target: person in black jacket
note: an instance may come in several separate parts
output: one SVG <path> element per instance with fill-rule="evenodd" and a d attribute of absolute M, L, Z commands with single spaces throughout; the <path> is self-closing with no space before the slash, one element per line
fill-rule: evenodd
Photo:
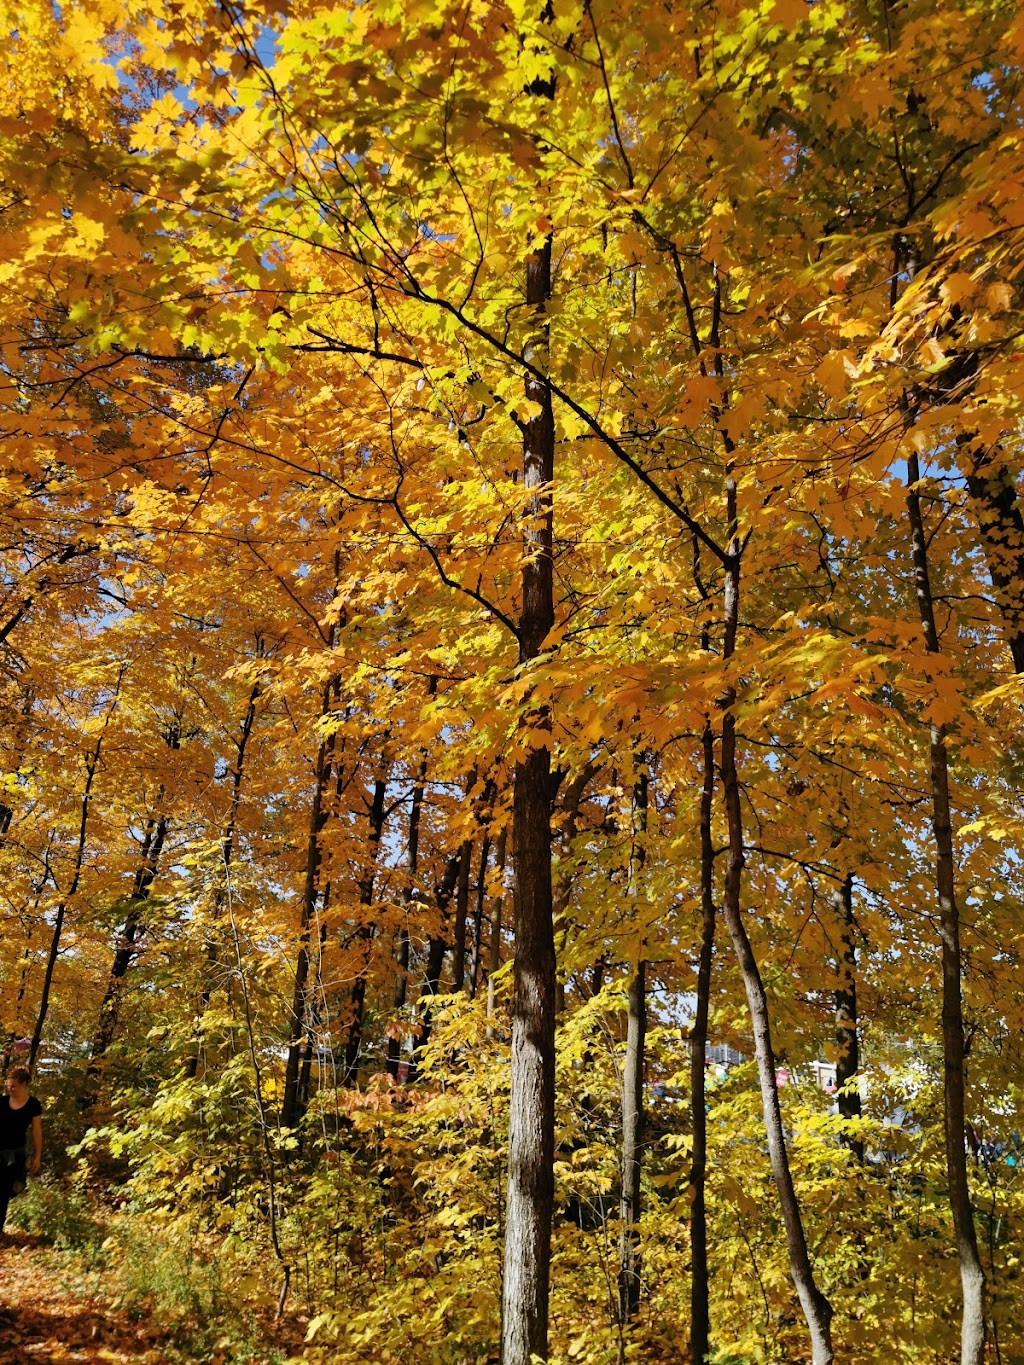
<path fill-rule="evenodd" d="M 21 1065 L 11 1068 L 7 1075 L 7 1094 L 0 1098 L 0 1232 L 4 1225 L 10 1198 L 24 1189 L 26 1182 L 26 1139 L 31 1132 L 33 1151 L 29 1172 L 36 1175 L 41 1168 L 42 1145 L 42 1105 L 30 1092 L 31 1072 L 27 1067 Z"/>

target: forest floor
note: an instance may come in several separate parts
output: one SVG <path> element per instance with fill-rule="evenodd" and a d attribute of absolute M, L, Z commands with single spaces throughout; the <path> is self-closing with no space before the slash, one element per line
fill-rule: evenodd
<path fill-rule="evenodd" d="M 241 1359 L 252 1365 L 281 1360 L 288 1351 L 278 1346 L 263 1352 L 250 1341 L 244 1351 L 194 1348 L 186 1325 L 118 1301 L 112 1278 L 96 1260 L 75 1252 L 58 1250 L 42 1238 L 11 1228 L 0 1236 L 0 1365 L 230 1365 Z M 301 1331 L 293 1328 L 294 1341 L 293 1351 L 301 1341 Z"/>
<path fill-rule="evenodd" d="M 126 1311 L 118 1311 L 102 1294 L 98 1276 L 64 1253 L 57 1252 L 40 1239 L 14 1229 L 0 1236 L 0 1365 L 104 1365 L 134 1362 L 163 1365 L 170 1359 L 166 1351 L 167 1334 L 145 1319 L 133 1320 Z"/>

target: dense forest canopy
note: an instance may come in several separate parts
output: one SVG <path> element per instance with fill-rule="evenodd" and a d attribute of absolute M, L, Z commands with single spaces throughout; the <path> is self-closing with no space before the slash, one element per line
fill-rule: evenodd
<path fill-rule="evenodd" d="M 9 19 L 0 109 L 1 255 L 0 1024 L 7 1058 L 29 1052 L 53 1130 L 94 1186 L 127 1181 L 127 1213 L 168 1237 L 214 1238 L 249 1292 L 310 1316 L 310 1361 L 868 1362 L 1011 1361 L 1024 1358 L 1021 1038 L 1024 506 L 1021 501 L 1024 11 L 1010 0 L 637 0 L 174 3 L 20 0 Z"/>

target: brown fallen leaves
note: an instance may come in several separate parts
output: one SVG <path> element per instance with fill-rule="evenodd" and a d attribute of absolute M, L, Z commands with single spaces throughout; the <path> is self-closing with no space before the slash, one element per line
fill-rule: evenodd
<path fill-rule="evenodd" d="M 112 1309 L 98 1289 L 95 1277 L 71 1264 L 35 1237 L 15 1231 L 0 1235 L 0 1365 L 130 1365 L 167 1365 L 170 1359 L 164 1348 L 168 1334 L 149 1321 L 133 1321 L 126 1313 Z"/>

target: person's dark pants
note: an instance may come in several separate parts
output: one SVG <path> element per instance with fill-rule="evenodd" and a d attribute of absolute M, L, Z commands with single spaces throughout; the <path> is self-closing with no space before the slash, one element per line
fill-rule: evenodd
<path fill-rule="evenodd" d="M 9 1203 L 12 1196 L 22 1191 L 26 1185 L 25 1153 L 15 1150 L 0 1150 L 0 1231 L 4 1227 Z"/>

